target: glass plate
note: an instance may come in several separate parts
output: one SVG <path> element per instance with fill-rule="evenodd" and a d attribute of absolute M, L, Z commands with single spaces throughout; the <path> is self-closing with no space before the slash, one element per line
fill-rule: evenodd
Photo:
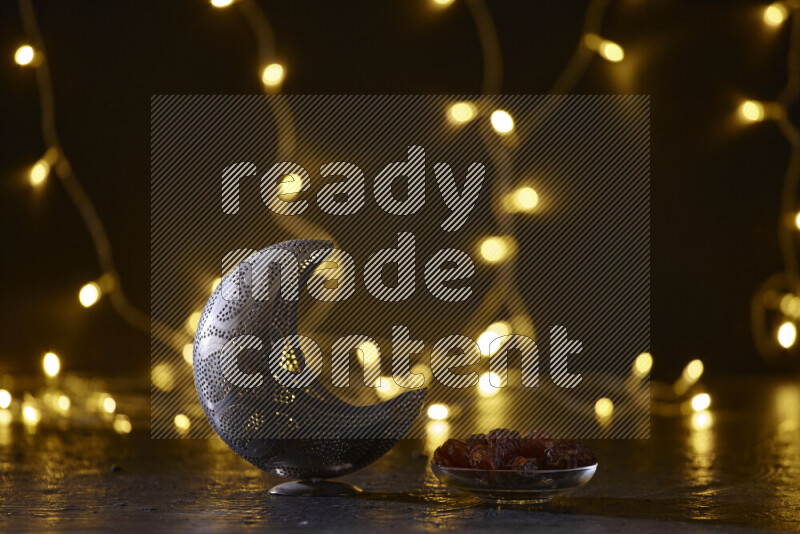
<path fill-rule="evenodd" d="M 432 471 L 440 481 L 449 486 L 468 493 L 475 498 L 483 502 L 500 503 L 525 504 L 545 502 L 555 496 L 584 485 L 593 477 L 598 465 L 559 470 L 543 470 L 528 472 L 517 470 L 498 470 L 492 471 L 467 468 L 443 467 L 431 461 Z"/>

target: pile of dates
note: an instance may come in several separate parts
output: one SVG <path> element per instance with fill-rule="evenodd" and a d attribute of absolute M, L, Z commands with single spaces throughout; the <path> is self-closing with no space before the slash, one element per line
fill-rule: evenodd
<path fill-rule="evenodd" d="M 576 441 L 556 440 L 544 432 L 534 431 L 522 437 L 519 432 L 504 429 L 495 429 L 486 434 L 474 434 L 464 441 L 453 439 L 448 440 L 435 450 L 433 461 L 440 466 L 486 470 L 510 470 L 531 471 L 565 469 L 595 465 L 598 459 L 589 448 Z"/>

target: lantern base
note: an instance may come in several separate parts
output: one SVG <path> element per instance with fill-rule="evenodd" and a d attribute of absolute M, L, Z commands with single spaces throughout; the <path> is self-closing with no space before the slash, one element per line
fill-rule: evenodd
<path fill-rule="evenodd" d="M 293 496 L 350 496 L 362 493 L 361 489 L 354 485 L 343 482 L 318 479 L 310 479 L 283 483 L 275 486 L 269 490 L 270 495 Z"/>

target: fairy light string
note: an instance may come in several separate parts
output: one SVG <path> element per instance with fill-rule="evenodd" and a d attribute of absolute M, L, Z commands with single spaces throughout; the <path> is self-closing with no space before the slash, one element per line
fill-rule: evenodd
<path fill-rule="evenodd" d="M 453 103 L 443 118 L 455 126 L 477 119 L 489 119 L 480 136 L 496 169 L 504 169 L 492 192 L 492 212 L 500 234 L 486 237 L 475 247 L 495 274 L 495 291 L 490 291 L 467 322 L 466 331 L 480 331 L 482 322 L 506 305 L 514 316 L 502 322 L 518 333 L 533 332 L 527 308 L 515 284 L 515 224 L 513 214 L 534 213 L 540 199 L 530 183 L 511 184 L 508 177 L 514 174 L 514 145 L 509 140 L 517 119 L 507 110 L 493 109 L 488 117 L 479 115 L 502 86 L 502 52 L 493 19 L 483 0 L 463 0 L 474 21 L 483 56 L 482 92 L 486 101 Z M 796 346 L 797 333 L 795 322 L 800 319 L 800 285 L 796 241 L 800 224 L 797 188 L 800 183 L 800 132 L 789 116 L 800 95 L 800 6 L 797 0 L 775 2 L 764 7 L 762 18 L 765 25 L 776 28 L 790 24 L 790 46 L 787 58 L 787 83 L 775 100 L 767 103 L 749 99 L 742 102 L 736 112 L 746 124 L 772 120 L 792 149 L 784 178 L 778 235 L 784 270 L 767 280 L 754 295 L 752 309 L 753 332 L 760 352 L 767 355 Z M 30 169 L 29 180 L 33 187 L 43 187 L 52 173 L 58 177 L 89 233 L 98 258 L 101 275 L 79 289 L 79 303 L 88 308 L 107 295 L 116 313 L 136 329 L 151 333 L 189 361 L 186 348 L 193 333 L 177 331 L 155 321 L 130 303 L 123 292 L 107 233 L 95 207 L 75 175 L 57 133 L 53 88 L 45 44 L 38 26 L 31 0 L 18 0 L 27 43 L 16 50 L 14 58 L 17 64 L 35 69 L 41 112 L 41 131 L 46 151 Z M 548 93 L 566 94 L 572 91 L 596 55 L 611 63 L 625 61 L 625 49 L 604 35 L 601 28 L 609 0 L 591 0 L 587 9 L 580 38 L 573 53 Z M 209 0 L 213 7 L 222 9 L 234 5 L 241 11 L 258 44 L 259 77 L 264 94 L 279 93 L 290 70 L 277 55 L 273 29 L 256 0 Z M 688 402 L 694 411 L 704 411 L 712 402 L 708 395 L 700 392 L 686 402 L 703 373 L 701 360 L 692 360 L 673 386 L 652 381 L 653 395 L 667 400 L 666 406 Z M 281 99 L 269 99 L 278 129 L 276 153 L 279 158 L 294 151 L 296 133 L 288 104 Z M 281 227 L 295 237 L 313 237 L 335 241 L 324 229 L 301 218 L 276 218 Z M 653 356 L 645 352 L 634 359 L 630 380 L 648 377 L 653 364 Z M 614 412 L 614 399 L 599 398 L 594 409 L 601 420 Z M 191 423 L 185 414 L 176 414 L 173 421 L 180 434 L 188 431 Z M 448 417 L 446 405 L 433 409 L 431 417 L 438 420 Z M 766 312 L 779 312 L 778 328 L 770 327 Z M 446 10 L 455 0 L 431 0 L 432 6 Z M 7 403 L 10 393 L 0 389 L 0 406 Z M 312 313 L 316 324 L 325 317 L 321 310 Z M 31 420 L 38 418 L 33 407 L 27 411 Z M 120 429 L 130 428 L 130 423 L 121 420 Z M 484 333 L 497 334 L 495 330 L 489 325 Z"/>

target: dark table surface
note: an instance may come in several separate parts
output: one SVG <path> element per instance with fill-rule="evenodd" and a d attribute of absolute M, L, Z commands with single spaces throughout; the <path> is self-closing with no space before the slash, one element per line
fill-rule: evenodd
<path fill-rule="evenodd" d="M 405 440 L 369 467 L 343 478 L 365 490 L 357 497 L 284 497 L 268 495 L 269 487 L 278 482 L 240 459 L 219 440 L 151 440 L 147 431 L 135 431 L 126 437 L 106 430 L 74 430 L 39 428 L 34 433 L 15 423 L 0 428 L 0 531 L 97 530 L 165 530 L 229 531 L 233 530 L 372 531 L 515 530 L 535 527 L 551 530 L 604 532 L 716 531 L 733 532 L 755 529 L 800 530 L 800 381 L 796 379 L 730 379 L 708 385 L 715 403 L 701 426 L 689 416 L 653 417 L 650 440 L 588 441 L 601 460 L 596 476 L 587 486 L 545 505 L 497 507 L 478 503 L 439 484 L 427 464 L 433 442 Z"/>

